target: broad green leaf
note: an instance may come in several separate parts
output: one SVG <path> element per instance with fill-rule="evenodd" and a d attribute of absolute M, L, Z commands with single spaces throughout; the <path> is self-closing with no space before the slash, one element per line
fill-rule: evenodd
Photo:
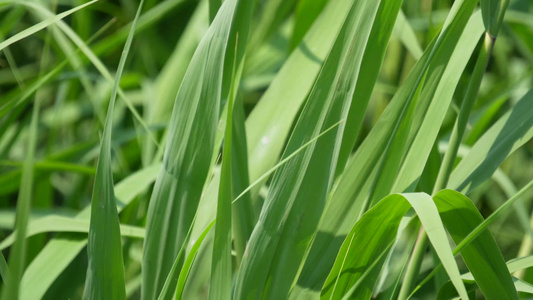
<path fill-rule="evenodd" d="M 343 127 L 333 130 L 276 171 L 258 223 L 253 232 L 237 278 L 235 298 L 254 298 L 261 297 L 277 299 L 286 297 L 296 277 L 308 246 L 316 230 L 325 202 L 327 194 L 333 181 L 333 173 L 337 162 Z M 368 38 L 379 6 L 379 2 L 359 3 L 353 5 L 342 29 L 322 68 L 285 150 L 284 158 L 307 142 L 312 136 L 316 135 L 333 124 L 347 117 Z"/>
<path fill-rule="evenodd" d="M 194 54 L 177 95 L 171 121 L 169 134 L 161 171 L 153 191 L 149 205 L 143 254 L 143 278 L 141 291 L 143 299 L 155 299 L 161 290 L 174 261 L 184 241 L 195 214 L 204 184 L 207 178 L 215 139 L 215 135 L 219 116 L 224 58 L 226 49 L 236 4 L 236 0 L 230 0 L 224 2 L 209 29 Z"/>
<path fill-rule="evenodd" d="M 113 183 L 113 176 L 111 168 L 111 143 L 114 109 L 116 98 L 118 93 L 119 85 L 133 39 L 135 27 L 145 0 L 141 0 L 134 20 L 120 59 L 114 83 L 101 142 L 91 204 L 91 215 L 87 249 L 88 255 L 88 264 L 83 299 L 126 299 L 124 275 L 124 266 L 121 237 Z"/>
<path fill-rule="evenodd" d="M 477 284 L 487 299 L 517 299 L 517 295 L 511 277 L 507 271 L 503 257 L 495 240 L 487 229 L 468 245 L 461 250 L 461 254 L 468 268 L 473 274 Z M 474 205 L 468 198 L 457 192 L 450 190 L 443 190 L 435 195 L 433 198 L 441 216 L 442 220 L 455 243 L 459 244 L 473 230 L 483 222 L 483 218 Z"/>
<path fill-rule="evenodd" d="M 468 198 L 457 192 L 449 190 L 443 190 L 434 197 L 440 210 L 441 206 L 444 213 L 450 207 L 445 205 L 449 198 L 453 200 L 453 207 L 470 214 L 471 220 L 466 221 L 461 219 L 458 221 L 456 218 L 446 219 L 444 214 L 442 220 L 450 222 L 450 233 L 458 245 L 453 251 L 454 255 L 459 253 L 471 245 L 470 251 L 474 251 L 475 255 L 468 254 L 464 256 L 465 261 L 471 259 L 469 267 L 483 270 L 479 273 L 489 272 L 487 276 L 482 276 L 476 280 L 484 280 L 493 278 L 502 274 L 500 272 L 495 275 L 490 273 L 490 269 L 501 269 L 501 254 L 494 251 L 496 248 L 495 244 L 487 229 L 492 223 L 515 203 L 529 188 L 533 187 L 533 181 L 531 181 L 486 219 L 479 218 L 479 213 Z M 412 293 L 413 294 L 432 278 L 438 272 L 440 264 L 420 283 Z M 446 201 L 439 200 L 436 196 L 445 194 Z M 496 294 L 509 294 L 509 291 L 500 291 Z M 479 236 L 483 241 L 481 244 L 476 240 Z M 488 268 L 484 265 L 495 265 Z M 459 215 L 455 212 L 449 215 Z M 461 228 L 456 224 L 462 224 Z M 485 250 L 488 246 L 491 250 Z M 480 259 L 485 261 L 480 263 Z M 505 278 L 501 283 L 505 283 Z M 486 284 L 491 285 L 490 281 Z M 492 263 L 488 263 L 489 259 Z"/>
<path fill-rule="evenodd" d="M 459 270 L 452 253 L 439 213 L 431 196 L 424 193 L 411 193 L 407 194 L 393 194 L 383 199 L 361 217 L 345 240 L 338 255 L 334 265 L 322 289 L 321 299 L 338 299 L 351 289 L 355 284 L 359 284 L 359 289 L 352 294 L 356 299 L 365 299 L 371 297 L 378 273 L 361 278 L 366 269 L 372 266 L 379 269 L 383 263 L 382 254 L 388 252 L 395 239 L 401 221 L 403 217 L 412 206 L 426 231 L 433 246 L 458 292 L 464 299 L 468 299 L 467 293 L 459 274 Z M 368 228 L 374 228 L 372 235 L 368 235 Z M 381 263 L 374 263 L 377 259 Z M 361 279 L 362 283 L 358 283 Z"/>
<path fill-rule="evenodd" d="M 446 282 L 440 289 L 436 300 L 458 299 L 457 294 L 453 286 L 450 282 Z M 470 294 L 469 293 L 470 299 L 475 298 L 475 290 L 478 289 L 474 279 L 470 273 L 461 275 L 461 277 Z M 529 283 L 513 277 L 514 286 L 517 292 L 533 294 L 533 286 Z"/>

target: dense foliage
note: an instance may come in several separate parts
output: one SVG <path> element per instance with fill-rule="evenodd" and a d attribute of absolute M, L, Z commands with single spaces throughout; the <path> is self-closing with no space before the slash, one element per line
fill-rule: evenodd
<path fill-rule="evenodd" d="M 163 0 L 0 0 L 0 299 L 368 299 L 510 299 L 529 298 L 533 293 L 533 207 L 533 0 Z"/>

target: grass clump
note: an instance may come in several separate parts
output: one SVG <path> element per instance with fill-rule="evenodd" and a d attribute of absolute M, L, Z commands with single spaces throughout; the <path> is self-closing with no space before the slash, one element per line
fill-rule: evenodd
<path fill-rule="evenodd" d="M 520 299 L 533 295 L 532 253 L 533 117 L 532 63 L 533 12 L 527 0 L 396 1 L 235 0 L 11 1 L 0 1 L 0 270 L 2 299 L 394 299 L 446 299 L 455 298 Z"/>

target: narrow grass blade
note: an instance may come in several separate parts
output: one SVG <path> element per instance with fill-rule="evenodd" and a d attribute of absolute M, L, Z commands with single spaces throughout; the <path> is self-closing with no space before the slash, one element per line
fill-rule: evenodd
<path fill-rule="evenodd" d="M 215 18 L 220 7 L 222 2 L 221 0 L 209 0 L 209 18 L 211 23 Z"/>
<path fill-rule="evenodd" d="M 376 16 L 365 52 L 363 58 L 360 73 L 366 75 L 358 78 L 351 105 L 343 135 L 339 158 L 335 172 L 337 176 L 343 171 L 349 156 L 353 149 L 358 135 L 375 85 L 383 62 L 384 55 L 400 9 L 402 1 L 382 1 Z"/>
<path fill-rule="evenodd" d="M 416 186 L 423 171 L 432 148 L 438 137 L 438 134 L 452 100 L 455 90 L 453 87 L 457 87 L 460 77 L 456 75 L 464 71 L 470 58 L 469 54 L 474 52 L 483 31 L 480 14 L 473 14 L 463 32 L 451 57 L 447 58 L 440 56 L 436 57 L 434 63 L 434 67 L 445 66 L 445 69 L 440 80 L 433 90 L 429 88 L 424 91 L 421 96 L 422 97 L 431 99 L 426 112 L 420 112 L 421 123 L 418 127 L 414 125 L 412 137 L 412 143 L 406 151 L 405 158 L 395 181 L 392 191 L 396 192 L 405 191 L 413 191 Z"/>
<path fill-rule="evenodd" d="M 297 5 L 295 16 L 294 27 L 291 39 L 290 48 L 291 51 L 295 49 L 299 45 L 310 28 L 316 19 L 324 8 L 328 1 L 326 0 L 300 0 Z"/>
<path fill-rule="evenodd" d="M 237 4 L 225 58 L 222 94 L 224 98 L 232 96 L 232 87 L 236 93 L 239 89 L 245 61 L 246 52 L 250 30 L 252 25 L 253 15 L 255 5 L 254 1 L 250 1 L 240 0 Z M 234 106 L 232 114 L 232 143 L 231 172 L 232 180 L 231 199 L 244 190 L 249 184 L 249 170 L 245 122 L 246 118 L 242 96 L 237 93 L 234 100 Z M 250 195 L 245 195 L 246 200 L 238 203 L 232 206 L 232 221 L 233 243 L 236 254 L 238 266 L 244 254 L 245 248 L 254 226 L 256 218 L 252 207 L 252 203 Z M 226 119 L 226 126 L 228 126 L 228 119 Z"/>
<path fill-rule="evenodd" d="M 53 33 L 59 45 L 66 53 L 70 61 L 74 68 L 82 68 L 82 64 L 80 60 L 72 49 L 65 37 L 65 35 L 76 45 L 91 62 L 101 74 L 109 83 L 114 85 L 114 79 L 100 59 L 96 55 L 80 37 L 66 24 L 60 20 L 56 24 L 59 29 L 51 27 Z M 122 98 L 135 119 L 143 128 L 156 146 L 160 146 L 157 141 L 149 129 L 147 124 L 137 111 L 129 98 L 120 87 L 116 90 L 121 99 Z M 38 3 L 28 2 L 20 2 L 23 4 L 33 9 L 36 14 L 41 18 L 49 18 L 54 16 L 55 14 L 51 12 L 45 7 Z M 82 82 L 90 97 L 91 97 L 94 89 L 86 76 L 84 71 L 81 78 Z M 100 111 L 95 109 L 95 113 L 98 115 Z"/>
<path fill-rule="evenodd" d="M 23 276 L 21 284 L 21 298 L 31 300 L 42 299 L 49 288 L 52 284 L 82 250 L 87 244 L 87 235 L 83 234 L 67 233 L 60 233 L 47 243 L 47 244 L 30 264 Z M 122 211 L 126 206 L 132 202 L 134 198 L 149 187 L 154 182 L 161 167 L 161 164 L 156 164 L 132 174 L 120 182 L 115 187 L 115 195 L 117 199 L 117 208 L 118 212 Z M 75 217 L 86 221 L 90 218 L 91 206 L 88 206 Z"/>
<path fill-rule="evenodd" d="M 233 118 L 236 79 L 235 68 L 236 61 L 234 59 L 232 80 L 227 107 L 226 127 L 225 129 L 223 150 L 220 183 L 218 195 L 215 230 L 213 250 L 210 287 L 209 292 L 209 299 L 230 299 L 232 293 L 231 289 L 232 283 L 232 205 L 233 188 L 232 177 L 232 148 Z"/>
<path fill-rule="evenodd" d="M 4 256 L 2 252 L 0 250 L 0 276 L 3 282 L 6 282 L 7 279 L 8 267 L 7 263 Z"/>
<path fill-rule="evenodd" d="M 2 292 L 2 299 L 19 299 L 20 283 L 24 270 L 26 255 L 26 236 L 28 220 L 31 207 L 33 189 L 34 173 L 34 162 L 35 148 L 37 140 L 37 129 L 40 104 L 40 100 L 37 99 L 34 106 L 29 131 L 29 144 L 27 147 L 28 151 L 24 163 L 19 193 L 17 201 L 17 217 L 15 223 L 15 227 L 17 231 L 14 244 L 11 250 L 9 260 L 9 269 L 6 280 L 4 281 L 5 287 Z"/>
<path fill-rule="evenodd" d="M 176 290 L 176 299 L 178 300 L 182 299 L 183 291 L 187 278 L 192 266 L 194 260 L 202 243 L 207 235 L 211 229 L 215 225 L 215 221 L 212 221 L 207 227 L 201 234 L 197 239 L 190 251 L 184 263 L 180 273 L 178 279 Z"/>
<path fill-rule="evenodd" d="M 393 31 L 393 35 L 397 37 L 407 49 L 414 58 L 418 60 L 422 56 L 423 52 L 422 48 L 417 38 L 416 34 L 414 30 L 410 24 L 403 11 L 400 11 Z"/>
<path fill-rule="evenodd" d="M 64 217 L 64 216 L 51 215 L 46 217 L 39 218 L 28 223 L 26 237 L 28 238 L 40 233 L 51 232 L 76 232 L 89 233 L 89 222 L 86 220 L 82 220 L 75 218 Z M 144 229 L 138 227 L 126 225 L 121 225 L 121 232 L 122 236 L 125 236 L 139 238 L 144 238 Z M 0 250 L 3 250 L 10 246 L 14 243 L 17 232 L 15 232 L 4 239 L 0 244 Z"/>
<path fill-rule="evenodd" d="M 98 0 L 94 0 L 75 7 L 71 9 L 42 21 L 37 24 L 30 27 L 21 32 L 20 32 L 0 43 L 0 51 L 12 44 L 17 42 L 45 28 L 55 23 L 77 11 L 97 2 Z"/>
<path fill-rule="evenodd" d="M 135 25 L 143 6 L 144 0 L 141 0 L 129 35 L 120 59 L 114 83 L 101 142 L 91 205 L 91 217 L 88 242 L 88 264 L 84 295 L 84 299 L 125 299 L 124 264 L 122 254 L 122 246 L 118 215 L 116 205 L 111 166 L 111 145 L 113 112 L 120 82 L 134 35 Z"/>
<path fill-rule="evenodd" d="M 469 152 L 456 167 L 451 174 L 448 187 L 460 191 L 467 193 L 492 176 L 493 173 L 504 160 L 533 137 L 533 118 L 530 117 L 533 110 L 533 90 L 531 90 L 525 95 L 504 115 L 476 142 Z"/>

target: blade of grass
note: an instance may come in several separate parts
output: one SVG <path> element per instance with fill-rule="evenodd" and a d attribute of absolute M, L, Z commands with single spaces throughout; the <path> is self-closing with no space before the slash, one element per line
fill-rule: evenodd
<path fill-rule="evenodd" d="M 5 287 L 2 292 L 2 299 L 19 299 L 20 283 L 24 270 L 26 255 L 26 236 L 28 220 L 31 207 L 33 189 L 34 169 L 34 157 L 37 140 L 38 120 L 40 105 L 40 99 L 36 99 L 34 104 L 30 126 L 26 157 L 23 167 L 21 182 L 17 203 L 17 217 L 15 223 L 15 227 L 17 230 L 15 241 L 9 259 L 9 270 L 5 283 Z"/>
<path fill-rule="evenodd" d="M 44 217 L 28 222 L 26 237 L 28 238 L 40 233 L 51 232 L 74 232 L 89 233 L 89 222 L 86 220 L 82 220 L 75 218 L 53 215 Z M 121 231 L 121 235 L 127 237 L 140 238 L 144 238 L 144 228 L 120 224 Z M 0 250 L 3 250 L 12 245 L 15 240 L 16 231 L 12 234 L 5 238 L 0 244 Z"/>
<path fill-rule="evenodd" d="M 222 0 L 209 0 L 209 19 L 211 23 L 212 23 L 215 18 L 220 7 L 222 3 Z"/>
<path fill-rule="evenodd" d="M 302 259 L 313 236 L 325 203 L 327 193 L 333 181 L 333 171 L 337 162 L 343 127 L 319 139 L 313 146 L 309 147 L 276 172 L 258 223 L 251 236 L 247 252 L 243 260 L 237 279 L 236 298 L 250 298 L 263 297 L 276 299 L 286 297 L 297 277 Z M 371 28 L 380 3 L 354 4 L 344 25 L 317 79 L 286 148 L 284 157 L 308 141 L 309 138 L 340 119 L 344 119 L 348 113 L 360 69 L 361 62 Z"/>
<path fill-rule="evenodd" d="M 30 264 L 24 274 L 21 284 L 21 298 L 30 300 L 37 299 L 42 299 L 49 288 L 56 279 L 67 267 L 87 244 L 87 235 L 68 233 L 60 233 L 50 241 Z M 140 193 L 145 190 L 154 182 L 161 167 L 161 164 L 155 164 L 130 175 L 115 186 L 115 195 L 117 199 L 117 209 L 120 213 Z M 89 220 L 91 209 L 90 204 L 75 217 L 78 219 Z"/>
<path fill-rule="evenodd" d="M 111 165 L 111 148 L 113 112 L 121 78 L 131 46 L 134 34 L 134 29 L 141 12 L 144 0 L 141 0 L 119 62 L 110 101 L 101 142 L 91 205 L 91 214 L 88 244 L 88 263 L 84 294 L 83 299 L 126 299 L 124 275 L 124 266 L 118 214 L 116 206 Z"/>
<path fill-rule="evenodd" d="M 334 265 L 322 290 L 321 299 L 333 299 L 340 298 L 358 282 L 368 266 L 373 264 L 384 252 L 388 252 L 396 236 L 401 219 L 412 206 L 422 223 L 428 230 L 428 234 L 432 236 L 430 240 L 445 266 L 447 272 L 459 293 L 464 299 L 468 299 L 466 290 L 460 278 L 458 267 L 453 257 L 451 249 L 446 237 L 446 233 L 437 209 L 431 197 L 424 193 L 411 193 L 407 194 L 395 194 L 388 196 L 382 200 L 361 217 L 345 240 Z M 366 284 L 362 286 L 356 297 L 361 299 L 370 297 L 379 273 L 375 273 Z M 372 235 L 367 235 L 367 228 L 375 228 Z M 382 261 L 376 265 L 381 267 Z"/>
<path fill-rule="evenodd" d="M 238 62 L 234 59 L 233 64 L 232 80 L 227 107 L 226 125 L 225 129 L 219 192 L 217 205 L 215 231 L 212 260 L 211 277 L 209 292 L 209 299 L 230 299 L 232 295 L 231 287 L 232 285 L 232 257 L 231 253 L 232 249 L 232 192 L 233 185 L 232 180 L 232 145 L 233 117 L 236 77 L 235 64 Z M 238 35 L 237 33 L 236 40 L 235 50 L 237 48 L 238 40 Z M 233 53 L 237 56 L 237 50 Z"/>
<path fill-rule="evenodd" d="M 47 27 L 55 23 L 77 11 L 97 2 L 98 0 L 93 0 L 86 3 L 75 7 L 62 13 L 55 15 L 44 20 L 24 30 L 1 42 L 0 43 L 0 51 L 9 46 Z M 5 2 L 12 2 L 10 1 L 2 1 Z"/>
<path fill-rule="evenodd" d="M 105 66 L 95 54 L 87 45 L 67 24 L 60 20 L 56 24 L 60 31 L 58 31 L 56 27 L 52 26 L 51 28 L 58 43 L 67 54 L 71 64 L 76 68 L 82 68 L 82 63 L 70 46 L 64 36 L 65 35 L 78 47 L 91 62 L 106 80 L 112 85 L 114 84 L 114 79 Z M 131 100 L 119 86 L 117 93 L 124 102 L 132 114 L 134 118 L 142 127 L 146 132 L 154 144 L 159 147 L 159 144 L 148 127 L 148 126 L 144 120 L 139 114 L 133 105 Z M 49 18 L 55 15 L 45 7 L 38 3 L 28 2 L 20 2 L 23 4 L 34 9 L 35 13 L 41 18 Z M 82 83 L 90 96 L 92 96 L 93 89 L 84 72 L 83 71 L 81 79 L 86 81 Z M 95 111 L 98 115 L 99 110 L 95 109 Z"/>
<path fill-rule="evenodd" d="M 466 62 L 463 57 L 467 49 L 474 48 L 475 42 L 467 39 L 461 42 L 456 31 L 461 31 L 470 18 L 468 12 L 475 7 L 471 3 L 462 9 L 467 11 L 459 14 L 460 18 L 452 22 L 449 33 L 455 38 L 446 38 L 441 46 L 443 50 L 433 57 L 435 64 L 430 63 L 431 54 L 435 44 L 430 45 L 413 69 L 375 125 L 349 162 L 330 195 L 330 199 L 317 236 L 307 259 L 303 274 L 309 274 L 299 281 L 299 285 L 304 289 L 316 291 L 321 288 L 335 259 L 342 242 L 364 210 L 364 203 L 368 197 L 372 181 L 376 178 L 377 168 L 388 144 L 395 140 L 394 128 L 402 122 L 401 118 L 402 112 L 409 104 L 409 98 L 413 92 L 422 93 L 418 101 L 422 107 L 427 107 L 432 100 L 434 91 L 438 86 L 445 70 L 443 66 L 449 63 L 452 67 L 448 72 L 447 77 L 456 77 L 457 71 L 452 68 L 463 69 Z M 435 122 L 430 129 L 438 133 L 440 125 L 436 120 L 428 119 Z M 415 160 L 416 164 L 423 167 L 409 176 L 421 173 L 416 178 L 422 173 L 425 164 Z M 424 91 L 420 91 L 421 87 L 418 83 L 420 76 L 425 77 Z M 414 129 L 420 128 L 421 120 L 410 126 Z M 477 25 L 468 29 L 473 34 L 478 31 Z M 463 42 L 474 45 L 469 48 L 463 48 Z M 445 89 L 450 87 L 443 84 L 439 89 Z M 437 113 L 442 114 L 446 112 L 434 109 Z M 394 176 L 393 179 L 403 180 L 403 178 Z M 415 118 L 421 113 L 415 111 Z M 404 155 L 394 159 L 404 159 Z M 392 190 L 401 193 L 402 189 Z M 380 173 L 385 176 L 390 176 L 384 172 Z M 393 150 L 390 155 L 397 155 Z M 412 122 L 407 118 L 405 122 Z M 455 50 L 457 54 L 453 55 Z"/>
<path fill-rule="evenodd" d="M 254 181 L 277 163 L 294 121 L 302 104 L 305 100 L 312 87 L 324 59 L 330 50 L 353 1 L 340 0 L 338 1 L 329 1 L 323 12 L 312 26 L 298 47 L 294 50 L 250 114 L 246 121 L 248 147 L 250 171 L 250 180 Z"/>
<path fill-rule="evenodd" d="M 493 223 L 500 216 L 506 211 L 511 208 L 514 203 L 529 189 L 533 186 L 533 181 L 531 181 L 527 184 L 510 199 L 503 205 L 497 210 L 468 233 L 463 235 L 465 236 L 460 242 L 453 251 L 454 255 L 460 254 L 463 249 L 471 244 L 482 234 L 487 230 L 489 225 Z M 409 297 L 413 295 L 426 283 L 436 274 L 441 266 L 439 265 L 433 269 L 433 271 L 422 280 L 413 291 Z"/>
<path fill-rule="evenodd" d="M 178 278 L 177 286 L 176 291 L 176 300 L 182 299 L 183 292 L 188 275 L 192 266 L 194 260 L 202 243 L 209 232 L 215 223 L 215 221 L 212 221 L 197 239 L 190 251 L 184 263 Z"/>
<path fill-rule="evenodd" d="M 464 98 L 462 103 L 460 112 L 454 125 L 450 139 L 450 146 L 445 155 L 434 186 L 434 193 L 447 186 L 448 180 L 456 157 L 457 151 L 462 140 L 470 114 L 476 99 L 479 88 L 489 60 L 493 45 L 493 39 L 486 35 L 482 46 L 477 58 L 473 73 L 471 78 Z M 405 280 L 399 295 L 400 299 L 405 299 L 409 292 L 413 284 L 414 278 L 418 275 L 419 267 L 424 251 L 428 244 L 426 235 L 421 234 L 413 251 L 414 254 L 407 268 Z M 407 161 L 404 166 L 408 166 Z"/>
<path fill-rule="evenodd" d="M 155 299 L 160 292 L 172 266 L 176 256 L 181 248 L 196 211 L 203 187 L 208 175 L 219 115 L 224 62 L 224 58 L 236 4 L 236 0 L 230 0 L 224 2 L 209 29 L 195 52 L 177 95 L 170 125 L 170 129 L 161 172 L 154 188 L 149 206 L 147 221 L 147 236 L 144 243 L 143 268 L 142 299 Z M 173 285 L 168 288 L 174 290 Z"/>

